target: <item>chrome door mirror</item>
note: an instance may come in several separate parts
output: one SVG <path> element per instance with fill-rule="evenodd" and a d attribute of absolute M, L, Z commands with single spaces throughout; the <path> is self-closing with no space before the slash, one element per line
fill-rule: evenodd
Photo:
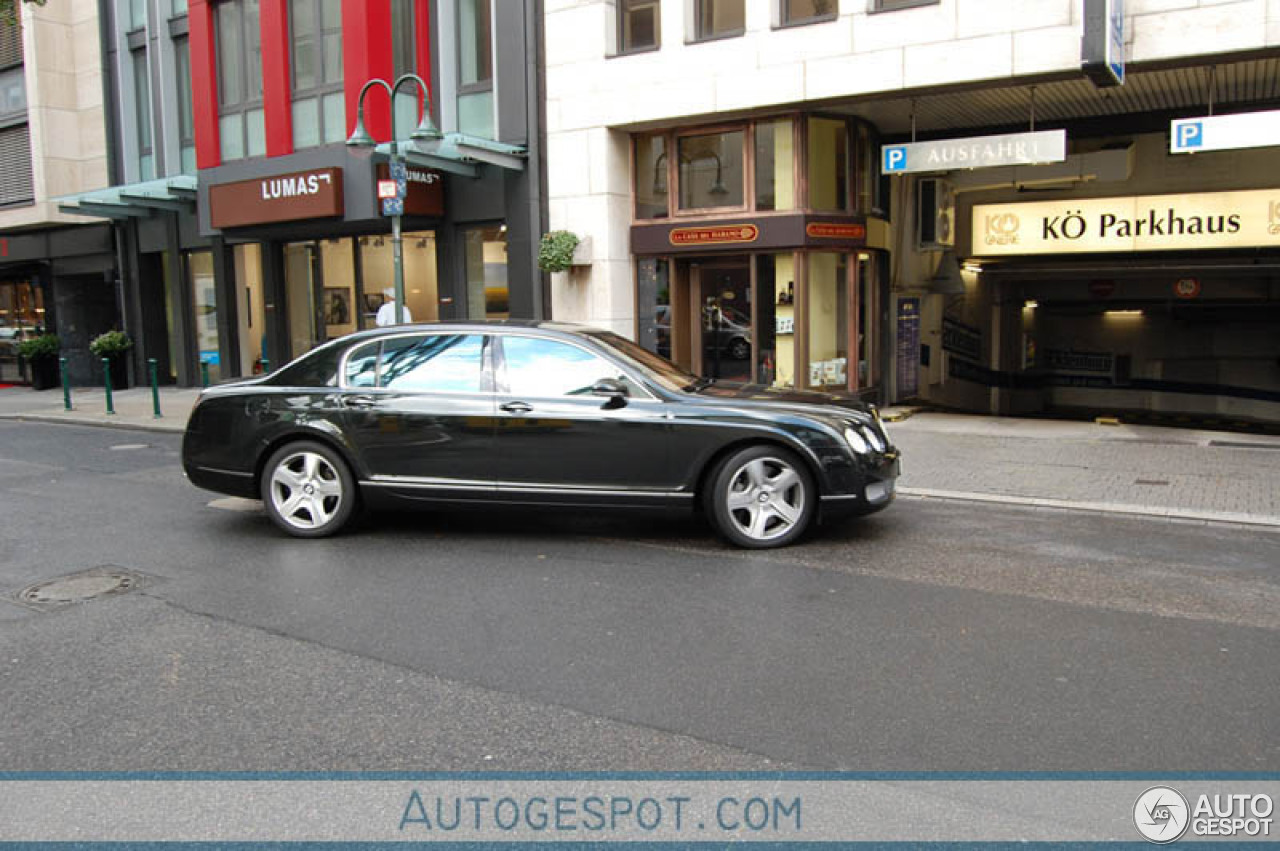
<path fill-rule="evenodd" d="M 598 380 L 592 385 L 591 395 L 608 399 L 608 407 L 619 407 L 626 404 L 629 392 L 625 384 L 620 380 L 613 378 L 603 378 Z"/>

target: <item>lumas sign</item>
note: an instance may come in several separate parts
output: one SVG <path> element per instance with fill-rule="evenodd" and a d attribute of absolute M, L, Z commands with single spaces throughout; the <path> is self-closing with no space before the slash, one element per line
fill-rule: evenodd
<path fill-rule="evenodd" d="M 1047 202 L 976 205 L 972 210 L 972 255 L 977 256 L 1025 255 L 1104 252 L 1183 250 L 1240 247 L 1280 247 L 1280 189 L 1178 195 L 1135 196 L 1094 199 L 1069 199 Z"/>

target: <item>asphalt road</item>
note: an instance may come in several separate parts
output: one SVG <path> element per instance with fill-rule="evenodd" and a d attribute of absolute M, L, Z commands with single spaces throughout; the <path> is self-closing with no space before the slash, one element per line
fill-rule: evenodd
<path fill-rule="evenodd" d="M 0 770 L 329 770 L 738 769 L 1280 771 L 1280 534 L 1220 526 L 905 498 L 880 515 L 829 529 L 784 552 L 746 553 L 721 545 L 699 521 L 685 517 L 488 511 L 379 517 L 336 540 L 298 541 L 279 535 L 261 513 L 189 486 L 178 469 L 177 435 L 3 422 L 0 431 Z M 14 596 L 32 584 L 103 565 L 138 573 L 140 589 L 51 611 L 21 607 Z"/>

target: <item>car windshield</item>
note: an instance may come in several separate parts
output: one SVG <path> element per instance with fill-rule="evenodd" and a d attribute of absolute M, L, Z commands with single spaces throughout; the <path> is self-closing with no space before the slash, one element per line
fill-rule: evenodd
<path fill-rule="evenodd" d="M 684 370 L 668 360 L 614 333 L 605 331 L 590 331 L 590 335 L 609 347 L 643 371 L 650 378 L 668 390 L 677 391 L 686 391 L 697 389 L 705 380 Z"/>

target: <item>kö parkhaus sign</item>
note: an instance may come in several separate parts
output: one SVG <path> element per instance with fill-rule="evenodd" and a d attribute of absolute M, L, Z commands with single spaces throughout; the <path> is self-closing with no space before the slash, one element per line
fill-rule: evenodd
<path fill-rule="evenodd" d="M 1105 252 L 1183 250 L 1241 247 L 1280 247 L 1280 189 L 1191 194 L 1138 196 L 1092 199 L 1066 199 L 1062 201 L 975 205 L 972 218 L 972 255 L 977 256 L 1026 255 Z"/>

